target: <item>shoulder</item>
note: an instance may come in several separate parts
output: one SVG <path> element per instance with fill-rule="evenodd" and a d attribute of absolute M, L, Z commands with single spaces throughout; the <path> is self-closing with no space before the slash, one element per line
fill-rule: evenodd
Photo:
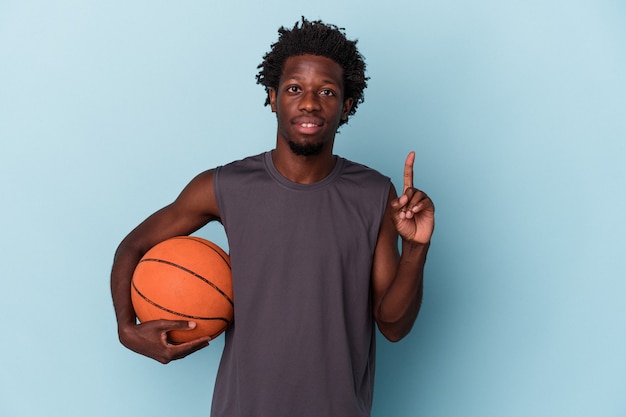
<path fill-rule="evenodd" d="M 342 158 L 337 162 L 342 164 L 341 173 L 337 182 L 337 186 L 344 198 L 353 201 L 357 201 L 360 206 L 367 207 L 373 213 L 375 218 L 382 219 L 388 203 L 393 186 L 389 177 L 372 168 L 360 163 L 359 163 Z"/>
<path fill-rule="evenodd" d="M 238 188 L 243 184 L 248 183 L 252 179 L 261 176 L 266 172 L 265 152 L 257 155 L 251 156 L 220 166 L 215 169 L 214 180 L 214 186 L 218 194 L 225 190 Z"/>
<path fill-rule="evenodd" d="M 391 181 L 389 177 L 372 168 L 360 163 L 349 160 L 344 158 L 338 157 L 343 166 L 341 176 L 345 179 L 352 180 L 361 184 L 370 184 L 373 186 L 378 186 L 383 187 L 386 191 L 390 187 Z"/>
<path fill-rule="evenodd" d="M 364 164 L 357 162 L 338 156 L 338 160 L 342 161 L 344 166 L 344 170 L 348 172 L 355 172 L 362 173 L 374 176 L 385 177 L 383 178 L 388 178 L 388 177 L 376 170 Z"/>
<path fill-rule="evenodd" d="M 233 161 L 227 164 L 219 166 L 215 169 L 216 172 L 231 171 L 237 171 L 257 168 L 263 165 L 266 157 L 267 152 L 247 157 L 237 160 Z"/>

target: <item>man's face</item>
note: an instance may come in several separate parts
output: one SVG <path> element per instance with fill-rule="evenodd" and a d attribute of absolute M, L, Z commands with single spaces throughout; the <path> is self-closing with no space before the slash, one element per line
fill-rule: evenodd
<path fill-rule="evenodd" d="M 277 90 L 271 89 L 269 93 L 272 111 L 277 114 L 278 124 L 278 139 L 286 141 L 294 152 L 301 155 L 312 155 L 321 152 L 324 147 L 332 145 L 340 121 L 346 119 L 352 104 L 352 98 L 344 99 L 343 70 L 339 64 L 329 58 L 313 55 L 292 56 L 286 60 Z"/>

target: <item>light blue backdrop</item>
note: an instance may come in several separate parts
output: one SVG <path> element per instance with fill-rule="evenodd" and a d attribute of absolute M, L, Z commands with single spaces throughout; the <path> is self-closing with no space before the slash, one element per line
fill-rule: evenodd
<path fill-rule="evenodd" d="M 54 1 L 0 0 L 0 97 L 1 275 L 0 308 L 2 320 L 0 414 L 7 417 L 54 416 L 208 416 L 214 375 L 223 343 L 220 337 L 209 348 L 166 367 L 127 351 L 118 343 L 107 277 L 115 247 L 127 232 L 150 213 L 171 201 L 191 178 L 204 169 L 273 147 L 276 123 L 254 78 L 259 61 L 276 37 L 279 25 L 291 25 L 303 15 L 344 26 L 366 56 L 371 80 L 364 104 L 338 138 L 336 152 L 389 174 L 398 186 L 406 152 L 417 150 L 416 184 L 430 193 L 437 206 L 437 228 L 429 260 L 423 310 L 412 333 L 397 345 L 380 340 L 374 417 L 482 417 L 622 417 L 626 415 L 626 100 L 626 6 L 622 0 L 526 1 L 464 0 L 424 1 L 321 0 L 306 5 L 291 1 Z M 198 233 L 225 245 L 222 230 L 213 226 Z"/>

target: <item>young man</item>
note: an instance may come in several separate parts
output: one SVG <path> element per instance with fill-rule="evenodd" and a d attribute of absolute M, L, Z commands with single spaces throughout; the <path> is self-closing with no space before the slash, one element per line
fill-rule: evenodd
<path fill-rule="evenodd" d="M 201 173 L 191 181 L 173 203 L 153 214 L 127 236 L 117 250 L 112 272 L 111 285 L 121 343 L 130 349 L 164 363 L 178 359 L 208 345 L 207 337 L 179 345 L 168 344 L 167 331 L 194 328 L 194 322 L 162 320 L 137 324 L 130 298 L 130 279 L 140 257 L 155 244 L 173 236 L 190 234 L 215 219 L 225 225 L 232 265 L 235 306 L 234 322 L 225 335 L 225 346 L 215 386 L 212 417 L 368 417 L 372 406 L 375 356 L 375 322 L 385 338 L 397 342 L 409 332 L 420 310 L 424 264 L 434 226 L 434 205 L 427 195 L 413 187 L 414 152 L 408 155 L 404 168 L 404 187 L 400 198 L 385 175 L 332 154 L 336 130 L 356 111 L 366 85 L 365 64 L 353 41 L 347 40 L 341 28 L 303 19 L 291 29 L 280 28 L 279 39 L 265 56 L 256 80 L 268 90 L 267 102 L 277 117 L 277 136 L 274 150 Z M 401 256 L 398 250 L 398 235 L 402 243 Z"/>

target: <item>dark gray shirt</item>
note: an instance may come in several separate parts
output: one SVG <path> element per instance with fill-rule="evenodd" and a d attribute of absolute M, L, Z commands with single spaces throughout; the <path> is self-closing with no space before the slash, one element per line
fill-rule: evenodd
<path fill-rule="evenodd" d="M 370 415 L 373 394 L 375 355 L 375 327 L 372 314 L 370 280 L 373 254 L 390 187 L 390 179 L 373 170 L 339 157 L 333 171 L 322 181 L 306 185 L 290 182 L 276 170 L 268 152 L 217 168 L 215 175 L 215 190 L 223 224 L 227 235 L 232 267 L 235 311 L 234 325 L 226 332 L 225 346 L 216 381 L 212 406 L 212 417 L 366 417 Z"/>

